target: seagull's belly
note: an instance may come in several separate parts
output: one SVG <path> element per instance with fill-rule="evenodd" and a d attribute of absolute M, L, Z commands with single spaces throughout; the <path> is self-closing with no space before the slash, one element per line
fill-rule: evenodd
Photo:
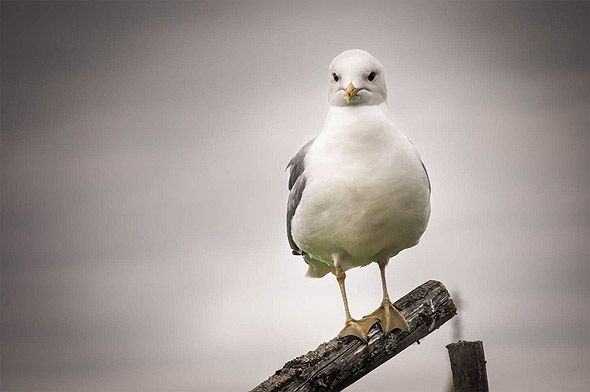
<path fill-rule="evenodd" d="M 322 152 L 323 161 L 311 165 L 307 187 L 293 219 L 293 238 L 300 248 L 316 258 L 331 264 L 333 255 L 338 253 L 345 269 L 387 259 L 404 249 L 415 245 L 426 228 L 430 213 L 429 190 L 423 169 L 411 146 L 393 153 L 385 145 L 383 153 L 359 154 L 352 162 L 349 157 L 343 158 L 345 154 Z"/>

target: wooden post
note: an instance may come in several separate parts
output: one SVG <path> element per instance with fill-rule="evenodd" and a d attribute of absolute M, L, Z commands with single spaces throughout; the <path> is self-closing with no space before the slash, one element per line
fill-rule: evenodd
<path fill-rule="evenodd" d="M 369 343 L 364 343 L 354 337 L 336 338 L 321 344 L 318 348 L 288 362 L 271 377 L 253 389 L 252 392 L 284 392 L 341 391 L 408 347 L 426 336 L 450 319 L 456 314 L 456 308 L 447 290 L 440 282 L 431 280 L 418 287 L 393 304 L 405 316 L 410 328 L 408 332 L 403 332 L 397 329 L 385 335 L 377 324 L 369 331 Z"/>
<path fill-rule="evenodd" d="M 458 341 L 457 343 L 453 343 L 446 346 L 449 352 L 454 388 L 454 392 L 489 392 L 486 369 L 486 363 L 482 341 L 476 341 L 472 342 L 466 341 Z"/>

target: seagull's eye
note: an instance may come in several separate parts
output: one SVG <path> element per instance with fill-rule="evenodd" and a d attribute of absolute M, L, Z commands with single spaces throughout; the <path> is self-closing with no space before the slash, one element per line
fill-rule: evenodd
<path fill-rule="evenodd" d="M 337 74 L 333 73 L 332 75 L 335 82 L 338 82 L 339 80 L 339 78 Z"/>
<path fill-rule="evenodd" d="M 368 76 L 368 80 L 371 81 L 373 81 L 374 80 L 376 75 L 375 72 L 371 72 Z"/>

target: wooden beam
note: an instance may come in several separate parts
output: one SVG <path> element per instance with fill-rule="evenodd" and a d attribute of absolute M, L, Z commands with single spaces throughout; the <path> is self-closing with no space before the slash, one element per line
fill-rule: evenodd
<path fill-rule="evenodd" d="M 457 343 L 453 343 L 446 346 L 448 350 L 451 364 L 451 368 L 453 376 L 454 392 L 489 392 L 488 385 L 486 367 L 486 363 L 482 341 L 458 341 Z"/>
<path fill-rule="evenodd" d="M 252 392 L 279 392 L 341 391 L 405 349 L 434 331 L 456 314 L 456 307 L 442 283 L 431 280 L 414 289 L 394 304 L 407 320 L 410 328 L 408 332 L 395 330 L 385 335 L 377 324 L 369 331 L 369 340 L 367 344 L 354 337 L 336 338 L 321 344 L 318 348 L 288 362 L 272 376 L 253 389 Z"/>

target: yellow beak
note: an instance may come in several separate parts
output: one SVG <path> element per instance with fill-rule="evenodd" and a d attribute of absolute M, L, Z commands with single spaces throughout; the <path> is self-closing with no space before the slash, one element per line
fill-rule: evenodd
<path fill-rule="evenodd" d="M 345 90 L 347 94 L 346 97 L 346 103 L 349 104 L 352 98 L 357 95 L 358 91 L 361 91 L 353 85 L 352 82 L 347 86 L 347 87 Z"/>

